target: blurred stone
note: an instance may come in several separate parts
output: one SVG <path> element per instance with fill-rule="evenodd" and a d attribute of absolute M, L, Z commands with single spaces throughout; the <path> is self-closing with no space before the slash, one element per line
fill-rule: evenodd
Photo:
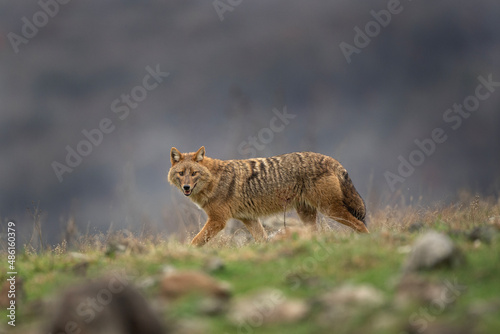
<path fill-rule="evenodd" d="M 220 282 L 202 272 L 194 271 L 181 271 L 177 272 L 173 272 L 164 276 L 161 280 L 160 285 L 160 294 L 167 299 L 172 300 L 191 294 L 199 294 L 207 296 L 212 296 L 217 298 L 226 299 L 230 298 L 231 294 L 231 290 L 229 284 L 225 282 Z"/>
<path fill-rule="evenodd" d="M 345 285 L 327 293 L 318 299 L 319 304 L 322 309 L 318 317 L 318 322 L 329 327 L 333 322 L 340 321 L 351 318 L 362 309 L 367 308 L 376 308 L 381 306 L 386 301 L 382 292 L 368 285 Z"/>
<path fill-rule="evenodd" d="M 221 258 L 217 257 L 212 257 L 208 259 L 207 259 L 204 265 L 205 272 L 206 271 L 210 273 L 217 272 L 222 270 L 225 268 L 225 264 L 223 260 Z"/>
<path fill-rule="evenodd" d="M 242 297 L 235 301 L 228 315 L 229 319 L 235 324 L 241 327 L 258 327 L 264 324 L 279 323 L 293 323 L 305 317 L 309 310 L 307 303 L 301 300 L 293 299 L 289 299 L 284 296 L 282 292 L 276 289 L 266 289 L 257 292 L 249 296 Z"/>
<path fill-rule="evenodd" d="M 487 226 L 475 226 L 467 235 L 468 239 L 473 242 L 478 241 L 488 244 L 490 244 L 493 236 L 496 232 L 493 227 Z"/>
<path fill-rule="evenodd" d="M 82 261 L 87 262 L 91 259 L 90 258 L 88 255 L 82 253 L 76 252 L 70 252 L 69 255 L 70 258 L 73 259 Z"/>
<path fill-rule="evenodd" d="M 176 322 L 171 331 L 176 334 L 205 334 L 210 333 L 210 328 L 206 322 L 199 319 L 192 319 L 181 320 Z"/>
<path fill-rule="evenodd" d="M 382 305 L 384 302 L 384 296 L 382 292 L 368 285 L 344 285 L 324 295 L 320 300 L 325 305 L 335 307 L 336 305 L 359 306 L 363 306 L 376 307 Z"/>
<path fill-rule="evenodd" d="M 464 257 L 448 236 L 434 231 L 431 231 L 426 233 L 416 240 L 404 266 L 404 272 L 433 269 L 440 266 L 445 266 L 454 267 L 464 262 Z"/>
<path fill-rule="evenodd" d="M 420 304 L 429 304 L 433 302 L 439 303 L 441 305 L 445 304 L 448 305 L 454 302 L 458 296 L 454 293 L 456 289 L 452 290 L 443 283 L 439 283 L 433 282 L 428 279 L 412 274 L 403 276 L 396 288 L 396 294 L 394 300 L 396 307 L 408 307 L 415 303 Z"/>
<path fill-rule="evenodd" d="M 412 248 L 410 245 L 403 245 L 405 246 L 401 246 L 397 248 L 397 252 L 401 254 L 407 254 L 411 252 Z"/>
<path fill-rule="evenodd" d="M 157 334 L 166 333 L 163 326 L 143 296 L 123 278 L 116 276 L 110 276 L 91 283 L 82 284 L 69 289 L 62 295 L 55 314 L 48 327 L 46 332 L 55 333 L 68 333 L 77 332 L 83 334 L 135 334 L 139 333 L 146 334 Z"/>
<path fill-rule="evenodd" d="M 485 316 L 492 314 L 498 314 L 500 311 L 500 299 L 498 297 L 492 300 L 482 300 L 473 302 L 469 307 L 467 312 L 469 316 L 474 317 L 472 318 L 480 319 Z"/>
<path fill-rule="evenodd" d="M 142 279 L 138 282 L 137 283 L 137 287 L 140 289 L 147 289 L 155 285 L 156 283 L 156 281 L 154 277 L 149 276 Z"/>
<path fill-rule="evenodd" d="M 454 323 L 438 322 L 430 322 L 426 320 L 424 316 L 422 316 L 421 321 L 418 321 L 413 324 L 408 324 L 406 330 L 402 333 L 409 334 L 468 334 L 477 333 L 474 329 L 474 323 L 470 321 L 465 323 L 465 325 L 458 324 Z"/>
<path fill-rule="evenodd" d="M 207 297 L 202 300 L 199 305 L 199 309 L 200 313 L 211 316 L 221 314 L 226 312 L 228 308 L 228 304 L 229 299 L 225 298 L 221 299 L 222 298 Z"/>
<path fill-rule="evenodd" d="M 83 277 L 85 277 L 87 273 L 88 268 L 90 264 L 89 262 L 85 261 L 84 262 L 76 263 L 76 264 L 72 266 L 71 270 L 72 270 L 74 274 Z"/>
<path fill-rule="evenodd" d="M 175 267 L 169 264 L 162 266 L 161 271 L 162 273 L 166 275 L 176 272 L 178 270 Z"/>
<path fill-rule="evenodd" d="M 306 272 L 291 272 L 285 276 L 285 281 L 289 287 L 295 290 L 300 287 L 307 287 L 312 288 L 327 287 L 327 283 L 318 276 L 312 276 Z"/>

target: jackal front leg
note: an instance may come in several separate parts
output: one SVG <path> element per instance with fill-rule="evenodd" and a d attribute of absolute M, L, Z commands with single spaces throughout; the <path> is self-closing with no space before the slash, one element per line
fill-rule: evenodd
<path fill-rule="evenodd" d="M 213 237 L 216 235 L 225 227 L 226 221 L 216 220 L 209 218 L 200 232 L 195 236 L 191 242 L 191 245 L 198 246 L 202 246 L 206 243 Z"/>

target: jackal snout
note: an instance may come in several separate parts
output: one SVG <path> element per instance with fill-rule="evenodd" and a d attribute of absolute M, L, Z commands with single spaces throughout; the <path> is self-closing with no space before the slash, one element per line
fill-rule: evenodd
<path fill-rule="evenodd" d="M 192 192 L 192 191 L 196 185 L 195 183 L 191 188 L 191 185 L 187 184 L 185 184 L 181 187 L 183 188 L 183 192 L 185 196 L 190 196 Z"/>

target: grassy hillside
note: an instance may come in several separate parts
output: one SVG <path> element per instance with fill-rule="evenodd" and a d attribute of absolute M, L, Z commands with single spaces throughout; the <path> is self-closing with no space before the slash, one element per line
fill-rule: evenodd
<path fill-rule="evenodd" d="M 237 247 L 232 235 L 221 235 L 204 248 L 196 249 L 178 241 L 170 240 L 164 236 L 145 236 L 141 238 L 122 232 L 112 234 L 82 237 L 70 247 L 64 243 L 53 249 L 37 252 L 27 247 L 17 254 L 18 275 L 22 280 L 24 294 L 18 302 L 15 333 L 42 333 L 51 321 L 60 294 L 66 287 L 118 273 L 124 276 L 130 286 L 136 286 L 170 331 L 177 333 L 477 333 L 498 333 L 500 329 L 500 278 L 499 254 L 500 203 L 476 198 L 451 207 L 431 209 L 391 207 L 373 212 L 370 218 L 371 235 L 359 235 L 323 222 L 323 231 L 315 236 L 299 228 L 291 228 L 284 234 L 282 229 L 271 242 L 263 244 L 248 243 Z M 462 252 L 465 261 L 457 266 L 450 266 L 403 275 L 402 268 L 416 239 L 430 229 L 447 234 Z M 222 289 L 230 289 L 231 297 L 219 298 L 212 288 L 201 289 L 171 299 L 166 291 L 174 285 L 164 286 L 164 279 L 172 272 L 182 273 L 187 272 L 208 275 Z M 5 308 L 2 304 L 0 331 L 8 330 Z M 2 260 L 1 274 L 4 282 L 7 268 Z"/>

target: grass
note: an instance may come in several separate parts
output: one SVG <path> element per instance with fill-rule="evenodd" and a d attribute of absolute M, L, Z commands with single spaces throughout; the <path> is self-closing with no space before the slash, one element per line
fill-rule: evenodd
<path fill-rule="evenodd" d="M 288 298 L 306 301 L 311 308 L 305 317 L 294 322 L 241 327 L 229 321 L 226 312 L 210 316 L 199 313 L 200 298 L 189 296 L 159 309 L 165 321 L 178 323 L 194 321 L 201 327 L 200 332 L 221 333 L 345 333 L 401 333 L 413 323 L 413 332 L 419 333 L 441 324 L 466 328 L 472 324 L 476 333 L 496 333 L 500 331 L 500 299 L 499 232 L 493 232 L 490 240 L 470 242 L 467 234 L 477 226 L 492 226 L 491 217 L 500 216 L 500 201 L 475 197 L 452 206 L 440 208 L 390 207 L 373 211 L 369 217 L 371 234 L 359 235 L 342 228 L 331 228 L 313 237 L 297 234 L 288 239 L 261 244 L 249 243 L 241 247 L 235 247 L 230 237 L 222 235 L 202 249 L 191 248 L 184 243 L 159 236 L 136 237 L 129 233 L 116 232 L 111 235 L 86 236 L 74 241 L 71 250 L 65 243 L 39 253 L 29 246 L 18 252 L 16 262 L 19 274 L 24 282 L 24 296 L 19 303 L 15 333 L 36 333 L 47 320 L 47 315 L 39 310 L 39 305 L 48 305 L 63 288 L 82 280 L 74 268 L 83 261 L 88 261 L 87 278 L 98 278 L 112 271 L 125 270 L 130 280 L 138 284 L 151 277 L 159 277 L 167 264 L 179 270 L 202 270 L 209 259 L 218 256 L 226 267 L 210 274 L 216 279 L 230 283 L 234 300 L 268 287 L 278 289 Z M 438 282 L 443 281 L 454 282 L 464 288 L 453 302 L 440 309 L 431 303 L 400 307 L 394 302 L 397 283 L 401 277 L 401 268 L 407 256 L 408 247 L 425 229 L 433 229 L 449 234 L 465 255 L 467 264 L 456 268 L 446 268 L 420 273 L 419 277 Z M 324 310 L 317 302 L 325 294 L 345 284 L 368 284 L 381 291 L 384 297 L 383 304 L 374 308 L 358 307 L 346 317 L 325 323 L 322 317 Z M 143 289 L 150 302 L 158 299 L 158 283 Z M 0 310 L 0 333 L 6 327 L 6 309 Z M 2 260 L 0 278 L 5 282 L 7 269 Z M 416 232 L 408 232 L 418 224 L 422 229 Z M 114 244 L 125 245 L 124 249 L 114 248 Z M 481 314 L 473 316 L 475 311 L 482 308 Z"/>

